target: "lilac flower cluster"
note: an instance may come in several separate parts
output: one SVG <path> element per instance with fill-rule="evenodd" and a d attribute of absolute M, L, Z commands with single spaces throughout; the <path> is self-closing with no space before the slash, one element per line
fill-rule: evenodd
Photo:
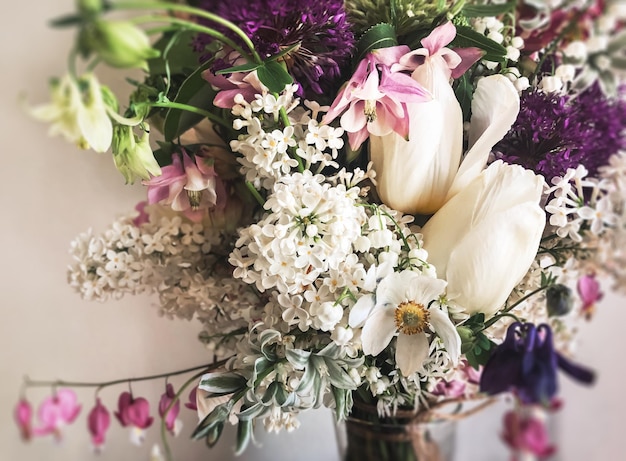
<path fill-rule="evenodd" d="M 285 60 L 291 73 L 304 89 L 305 94 L 309 89 L 318 94 L 324 94 L 340 76 L 340 68 L 347 63 L 351 55 L 355 41 L 343 7 L 343 0 L 316 0 L 312 1 L 290 0 L 262 0 L 255 2 L 244 0 L 233 0 L 226 2 L 214 0 L 203 0 L 199 5 L 204 9 L 212 12 L 236 24 L 250 37 L 260 55 L 265 58 L 274 55 L 285 49 L 296 45 L 295 49 L 287 55 Z M 213 39 L 206 35 L 199 35 L 193 44 L 197 52 L 204 53 L 206 46 Z M 204 54 L 203 59 L 209 57 Z"/>
<path fill-rule="evenodd" d="M 509 163 L 519 164 L 542 175 L 548 180 L 556 176 L 561 176 L 570 168 L 575 168 L 580 164 L 584 165 L 593 177 L 600 166 L 607 165 L 610 157 L 626 147 L 626 134 L 622 125 L 626 119 L 626 104 L 623 100 L 607 98 L 596 83 L 575 97 L 544 92 L 537 90 L 528 90 L 522 94 L 520 102 L 521 107 L 517 120 L 507 135 L 493 148 L 497 158 Z"/>

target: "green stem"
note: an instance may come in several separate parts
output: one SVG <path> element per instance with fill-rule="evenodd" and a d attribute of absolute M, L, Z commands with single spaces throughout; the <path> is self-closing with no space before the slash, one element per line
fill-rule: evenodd
<path fill-rule="evenodd" d="M 508 312 L 504 312 L 496 315 L 487 322 L 485 324 L 481 331 L 483 331 L 487 329 L 494 324 L 499 320 L 502 318 L 506 317 L 510 317 L 514 319 L 518 322 L 522 323 L 520 319 L 515 315 Z"/>
<path fill-rule="evenodd" d="M 191 384 L 199 378 L 206 373 L 206 369 L 200 372 L 195 374 L 184 383 L 176 393 L 174 397 L 170 403 L 165 410 L 163 415 L 161 419 L 161 438 L 164 449 L 164 452 L 166 461 L 173 461 L 171 450 L 168 443 L 167 439 L 167 435 L 166 418 L 169 412 L 178 401 L 179 401 L 182 394 L 187 388 Z"/>
<path fill-rule="evenodd" d="M 542 291 L 543 291 L 547 289 L 552 285 L 546 285 L 538 288 L 529 293 L 521 298 L 516 302 L 502 311 L 502 313 L 506 313 L 509 312 L 522 303 L 531 297 Z"/>
<path fill-rule="evenodd" d="M 157 102 L 153 103 L 149 103 L 151 107 L 166 108 L 182 110 L 194 113 L 201 115 L 218 124 L 228 129 L 232 128 L 226 121 L 212 113 L 203 109 L 190 105 L 181 103 L 173 102 Z"/>
<path fill-rule="evenodd" d="M 246 186 L 253 196 L 261 206 L 265 206 L 265 201 L 263 198 L 250 181 L 246 181 Z"/>
<path fill-rule="evenodd" d="M 279 111 L 279 115 L 282 122 L 285 127 L 291 126 L 291 124 L 285 109 L 284 107 L 281 107 Z M 294 152 L 293 151 L 292 156 L 298 163 L 298 171 L 301 173 L 305 170 L 301 158 Z M 274 93 L 275 98 L 278 99 L 279 95 Z"/>
<path fill-rule="evenodd" d="M 59 380 L 52 381 L 32 380 L 26 376 L 24 379 L 24 388 L 35 387 L 65 387 L 82 388 L 87 387 L 96 388 L 99 390 L 108 387 L 121 384 L 128 383 L 146 381 L 176 376 L 189 373 L 197 370 L 210 371 L 220 367 L 226 363 L 228 359 L 224 359 L 219 361 L 182 370 L 134 378 L 126 378 L 101 382 L 82 382 Z"/>
<path fill-rule="evenodd" d="M 144 23 L 164 22 L 178 26 L 184 29 L 206 34 L 212 37 L 230 47 L 236 51 L 249 62 L 255 60 L 252 56 L 244 50 L 232 40 L 223 34 L 211 28 L 185 20 L 168 16 L 150 15 L 135 18 L 131 21 L 137 24 Z"/>
<path fill-rule="evenodd" d="M 185 13 L 204 18 L 221 25 L 233 31 L 243 42 L 249 49 L 253 58 L 256 63 L 261 64 L 263 61 L 255 50 L 254 45 L 248 36 L 235 24 L 219 16 L 204 10 L 190 6 L 163 2 L 118 2 L 110 4 L 113 9 L 124 10 L 155 10 L 176 11 Z"/>

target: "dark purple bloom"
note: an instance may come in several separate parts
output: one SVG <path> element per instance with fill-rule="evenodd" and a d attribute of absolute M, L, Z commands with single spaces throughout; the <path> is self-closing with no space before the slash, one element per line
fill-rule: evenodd
<path fill-rule="evenodd" d="M 532 324 L 516 322 L 509 327 L 505 340 L 494 352 L 485 366 L 481 376 L 480 391 L 493 395 L 503 392 L 515 392 L 519 399 L 525 404 L 538 403 L 548 404 L 558 392 L 557 367 L 576 380 L 588 384 L 592 383 L 595 375 L 590 371 L 572 363 L 555 351 L 550 326 L 543 324 L 536 327 Z"/>
<path fill-rule="evenodd" d="M 255 0 L 231 0 L 227 1 L 209 0 L 202 0 L 199 6 L 237 24 L 250 38 L 261 57 L 269 57 L 295 45 L 295 49 L 284 58 L 291 74 L 307 93 L 309 89 L 318 94 L 323 94 L 337 82 L 340 75 L 340 68 L 349 62 L 354 45 L 354 37 L 347 19 L 342 0 Z M 205 47 L 213 40 L 209 36 L 201 35 L 196 38 L 194 45 L 198 52 L 205 53 Z M 229 67 L 226 63 L 220 62 L 219 68 Z M 237 40 L 236 36 L 224 30 L 232 39 Z M 211 56 L 204 54 L 204 61 Z M 216 25 L 205 23 L 212 27 Z"/>
<path fill-rule="evenodd" d="M 604 95 L 597 83 L 575 97 L 563 95 L 547 94 L 537 90 L 526 90 L 521 97 L 519 115 L 511 130 L 494 148 L 496 157 L 510 163 L 519 164 L 544 176 L 548 182 L 555 176 L 561 176 L 570 168 L 575 168 L 580 164 L 584 165 L 589 171 L 590 176 L 594 176 L 600 166 L 606 165 L 612 155 L 626 148 L 626 101 L 619 99 L 611 99 Z"/>

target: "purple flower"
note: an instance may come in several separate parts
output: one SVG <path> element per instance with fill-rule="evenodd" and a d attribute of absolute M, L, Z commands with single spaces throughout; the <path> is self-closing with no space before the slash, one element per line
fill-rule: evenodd
<path fill-rule="evenodd" d="M 608 164 L 609 157 L 626 148 L 626 134 L 624 122 L 626 118 L 626 101 L 608 98 L 602 92 L 599 85 L 595 84 L 581 93 L 575 98 L 563 95 L 547 94 L 537 90 L 530 90 L 523 93 L 520 102 L 520 110 L 517 120 L 507 135 L 493 148 L 497 158 L 509 163 L 517 163 L 542 175 L 549 181 L 556 176 L 561 176 L 570 168 L 576 168 L 580 163 L 588 169 L 590 176 L 594 176 L 599 167 Z"/>
<path fill-rule="evenodd" d="M 96 404 L 89 414 L 87 422 L 89 432 L 92 438 L 92 442 L 96 451 L 100 451 L 104 445 L 106 433 L 110 425 L 110 414 L 104 405 L 101 404 L 101 400 L 97 397 Z"/>
<path fill-rule="evenodd" d="M 537 403 L 548 404 L 558 392 L 557 367 L 578 381 L 588 384 L 592 383 L 594 379 L 593 373 L 570 362 L 554 350 L 551 328 L 547 325 L 543 324 L 536 327 L 532 324 L 515 322 L 509 327 L 505 340 L 494 352 L 485 366 L 481 376 L 480 387 L 481 392 L 492 394 L 514 391 L 524 404 Z"/>
<path fill-rule="evenodd" d="M 269 57 L 295 45 L 295 49 L 284 58 L 291 74 L 301 84 L 306 94 L 310 90 L 318 94 L 323 94 L 334 86 L 340 76 L 340 68 L 348 62 L 354 46 L 354 36 L 347 21 L 342 0 L 260 0 L 256 1 L 242 0 L 219 1 L 215 0 L 202 0 L 199 6 L 235 23 L 250 37 L 261 57 Z M 195 39 L 194 46 L 198 52 L 204 53 L 206 45 L 212 41 L 211 36 L 201 35 Z M 238 39 L 231 32 L 222 30 L 233 39 Z M 204 54 L 201 59 L 205 60 L 212 56 Z M 216 25 L 205 23 L 212 27 Z"/>
<path fill-rule="evenodd" d="M 148 401 L 144 398 L 134 398 L 130 392 L 124 392 L 119 396 L 118 403 L 118 411 L 114 414 L 122 426 L 131 428 L 131 440 L 134 444 L 139 445 L 143 442 L 145 429 L 151 426 L 154 418 L 150 416 L 150 406 Z"/>

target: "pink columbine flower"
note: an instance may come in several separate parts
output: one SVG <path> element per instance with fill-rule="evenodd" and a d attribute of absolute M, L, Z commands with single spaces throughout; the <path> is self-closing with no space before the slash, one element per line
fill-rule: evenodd
<path fill-rule="evenodd" d="M 15 407 L 14 412 L 14 418 L 17 425 L 19 429 L 22 440 L 27 441 L 31 439 L 32 433 L 32 408 L 29 402 L 25 398 L 21 398 Z"/>
<path fill-rule="evenodd" d="M 594 273 L 585 275 L 578 280 L 577 286 L 577 290 L 583 303 L 582 310 L 583 315 L 589 320 L 595 311 L 595 303 L 599 301 L 603 298 L 603 294 L 600 289 L 600 284 L 596 279 Z"/>
<path fill-rule="evenodd" d="M 44 435 L 53 434 L 57 439 L 61 439 L 61 429 L 65 426 L 72 423 L 80 413 L 81 407 L 77 402 L 76 394 L 71 389 L 59 389 L 51 396 L 44 400 L 38 409 L 38 417 L 41 425 L 33 430 L 34 435 Z"/>
<path fill-rule="evenodd" d="M 110 414 L 106 407 L 102 405 L 100 399 L 97 398 L 95 407 L 89 413 L 87 421 L 88 429 L 91 435 L 94 448 L 98 453 L 101 450 L 105 442 L 105 436 L 110 424 Z"/>
<path fill-rule="evenodd" d="M 118 411 L 114 414 L 123 427 L 132 427 L 131 440 L 135 445 L 140 445 L 143 441 L 145 430 L 152 425 L 153 419 L 150 414 L 149 402 L 144 398 L 134 398 L 130 392 L 125 392 L 120 395 L 118 402 Z"/>
<path fill-rule="evenodd" d="M 350 146 L 353 150 L 357 150 L 369 135 L 384 136 L 394 132 L 404 138 L 408 138 L 409 126 L 406 106 L 407 102 L 423 102 L 430 99 L 429 93 L 418 83 L 405 74 L 398 72 L 392 72 L 390 66 L 398 56 L 408 51 L 408 47 L 400 46 L 380 49 L 368 54 L 360 63 L 344 89 L 340 91 L 324 119 L 324 123 L 329 123 L 342 113 L 340 124 L 348 134 Z"/>
<path fill-rule="evenodd" d="M 181 155 L 174 155 L 172 164 L 162 168 L 162 175 L 144 182 L 148 187 L 148 200 L 150 204 L 159 203 L 170 205 L 173 210 L 182 212 L 190 219 L 195 222 L 200 222 L 208 209 L 223 206 L 225 195 L 224 185 L 217 175 L 212 158 L 205 157 L 200 154 L 196 154 L 193 159 L 184 150 Z"/>
<path fill-rule="evenodd" d="M 461 397 L 465 394 L 466 387 L 465 383 L 459 380 L 452 380 L 450 381 L 440 380 L 436 386 L 433 392 L 433 394 L 442 396 L 453 399 Z"/>
<path fill-rule="evenodd" d="M 197 392 L 198 388 L 194 387 L 189 394 L 188 401 L 189 402 L 185 403 L 185 407 L 193 411 L 197 412 L 198 408 L 197 403 Z"/>
<path fill-rule="evenodd" d="M 554 446 L 550 444 L 549 436 L 544 422 L 534 413 L 531 408 L 523 408 L 519 411 L 510 411 L 505 414 L 504 419 L 504 432 L 502 435 L 504 441 L 513 451 L 512 461 L 516 461 L 519 459 L 525 459 L 524 455 L 533 455 L 541 460 L 550 456 L 556 451 Z"/>
<path fill-rule="evenodd" d="M 177 417 L 180 411 L 180 402 L 176 397 L 172 384 L 168 383 L 166 387 L 166 392 L 161 397 L 159 404 L 159 414 L 162 419 L 165 419 L 165 424 L 168 431 L 174 436 L 178 435 L 182 426 L 182 422 Z M 169 410 L 168 409 L 174 400 L 176 400 Z"/>

